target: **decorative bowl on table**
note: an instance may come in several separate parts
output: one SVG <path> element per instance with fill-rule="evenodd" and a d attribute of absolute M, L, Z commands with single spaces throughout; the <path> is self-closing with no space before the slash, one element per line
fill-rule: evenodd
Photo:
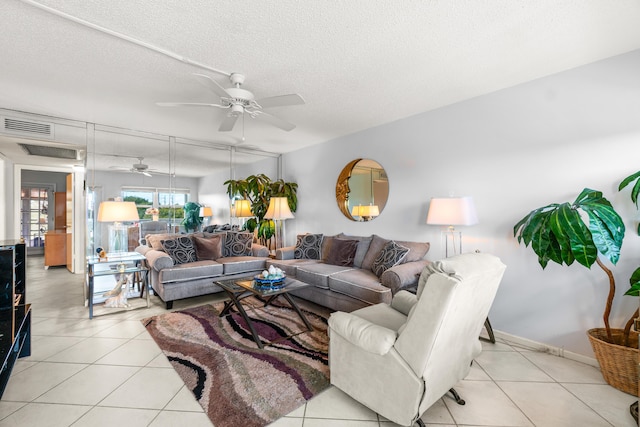
<path fill-rule="evenodd" d="M 261 290 L 269 290 L 283 288 L 286 276 L 284 272 L 280 269 L 276 267 L 270 266 L 269 270 L 265 270 L 260 274 L 254 277 L 254 288 Z"/>
<path fill-rule="evenodd" d="M 285 276 L 274 278 L 264 278 L 261 276 L 254 276 L 254 288 L 261 290 L 268 290 L 279 289 L 283 287 L 285 280 Z"/>

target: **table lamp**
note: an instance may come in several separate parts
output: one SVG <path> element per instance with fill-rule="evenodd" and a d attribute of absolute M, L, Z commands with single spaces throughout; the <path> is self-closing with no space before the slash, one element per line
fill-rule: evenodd
<path fill-rule="evenodd" d="M 430 204 L 426 223 L 432 225 L 447 225 L 447 229 L 442 231 L 442 236 L 444 241 L 445 257 L 449 257 L 449 246 L 452 251 L 451 255 L 456 255 L 456 245 L 458 248 L 458 254 L 462 254 L 462 232 L 455 230 L 455 225 L 473 225 L 478 223 L 478 219 L 474 203 L 472 197 L 463 197 L 432 198 Z"/>
<path fill-rule="evenodd" d="M 202 206 L 201 208 L 200 206 L 199 216 L 206 219 L 204 225 L 209 225 L 210 219 L 213 215 L 212 208 L 208 206 Z"/>
<path fill-rule="evenodd" d="M 356 217 L 360 217 L 362 221 L 369 221 L 378 216 L 379 214 L 379 206 L 371 204 L 369 205 L 358 205 L 353 207 L 351 212 L 351 216 L 355 218 Z"/>
<path fill-rule="evenodd" d="M 250 201 L 245 199 L 235 200 L 232 215 L 232 217 L 240 218 L 240 228 L 244 228 L 244 223 L 246 219 L 254 216 L 251 210 L 251 206 Z"/>
<path fill-rule="evenodd" d="M 264 217 L 266 219 L 272 219 L 275 223 L 275 250 L 283 246 L 282 229 L 282 223 L 284 220 L 294 218 L 294 216 L 289 207 L 287 197 L 271 197 L 267 212 Z"/>
<path fill-rule="evenodd" d="M 97 222 L 109 222 L 114 223 L 109 226 L 109 252 L 112 253 L 128 251 L 128 239 L 127 228 L 121 223 L 131 221 L 135 221 L 139 220 L 139 215 L 135 202 L 125 202 L 118 199 L 113 201 L 104 201 L 100 203 L 98 213 Z"/>

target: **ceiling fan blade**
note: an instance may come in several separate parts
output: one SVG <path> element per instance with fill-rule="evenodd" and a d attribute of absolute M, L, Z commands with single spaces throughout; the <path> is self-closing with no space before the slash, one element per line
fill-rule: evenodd
<path fill-rule="evenodd" d="M 224 120 L 222 122 L 219 128 L 219 131 L 223 132 L 230 131 L 232 130 L 234 126 L 240 115 L 238 114 L 231 114 L 226 116 Z"/>
<path fill-rule="evenodd" d="M 211 90 L 219 96 L 222 97 L 226 97 L 230 98 L 231 97 L 227 91 L 223 87 L 210 77 L 206 75 L 197 73 L 192 73 L 200 83 Z"/>
<path fill-rule="evenodd" d="M 120 171 L 130 171 L 130 168 L 117 166 L 109 166 L 110 171 L 111 170 Z"/>
<path fill-rule="evenodd" d="M 198 107 L 209 107 L 228 108 L 228 106 L 224 106 L 219 104 L 207 103 L 200 103 L 178 102 L 156 102 L 155 105 L 162 107 L 180 107 L 184 106 L 191 107 L 191 106 Z"/>
<path fill-rule="evenodd" d="M 254 118 L 265 122 L 273 125 L 281 129 L 286 131 L 290 131 L 294 129 L 296 125 L 267 113 L 260 111 L 256 111 L 254 114 Z"/>
<path fill-rule="evenodd" d="M 145 171 L 140 172 L 145 176 L 149 177 L 153 177 L 152 176 L 149 172 Z"/>
<path fill-rule="evenodd" d="M 296 105 L 300 105 L 305 104 L 304 100 L 300 95 L 296 94 L 288 94 L 286 95 L 274 96 L 260 99 L 256 101 L 261 107 L 266 108 L 286 106 Z"/>

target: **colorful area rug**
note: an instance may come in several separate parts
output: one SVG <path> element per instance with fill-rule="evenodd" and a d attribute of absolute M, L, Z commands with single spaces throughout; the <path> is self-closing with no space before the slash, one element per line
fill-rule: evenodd
<path fill-rule="evenodd" d="M 260 350 L 257 346 L 246 323 L 237 312 L 222 318 L 218 317 L 223 305 L 217 304 L 197 307 L 151 317 L 142 321 L 145 326 L 216 427 L 238 426 L 259 427 L 269 424 L 304 404 L 309 399 L 329 386 L 327 320 L 317 314 L 305 311 L 305 315 L 314 327 L 314 332 L 305 332 Z M 261 309 L 262 302 L 252 297 L 242 301 L 257 331 L 266 343 L 307 329 L 294 311 L 284 304 L 271 305 Z"/>

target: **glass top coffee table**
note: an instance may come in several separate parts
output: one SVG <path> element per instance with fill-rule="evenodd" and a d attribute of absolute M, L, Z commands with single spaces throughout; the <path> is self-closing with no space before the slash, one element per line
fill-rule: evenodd
<path fill-rule="evenodd" d="M 305 316 L 289 293 L 291 291 L 307 287 L 311 285 L 286 277 L 283 286 L 271 289 L 266 289 L 256 285 L 252 277 L 245 277 L 245 278 L 216 281 L 214 283 L 221 287 L 229 296 L 230 300 L 225 302 L 223 309 L 218 317 L 223 317 L 229 314 L 232 308 L 235 307 L 246 322 L 258 347 L 261 349 L 266 345 L 270 345 L 291 337 L 295 335 L 290 335 L 279 340 L 266 343 L 263 343 L 256 331 L 251 320 L 242 304 L 242 300 L 250 296 L 255 296 L 265 302 L 264 307 L 268 306 L 273 301 L 280 296 L 286 300 L 304 323 L 308 331 L 313 331 L 313 327 Z"/>

